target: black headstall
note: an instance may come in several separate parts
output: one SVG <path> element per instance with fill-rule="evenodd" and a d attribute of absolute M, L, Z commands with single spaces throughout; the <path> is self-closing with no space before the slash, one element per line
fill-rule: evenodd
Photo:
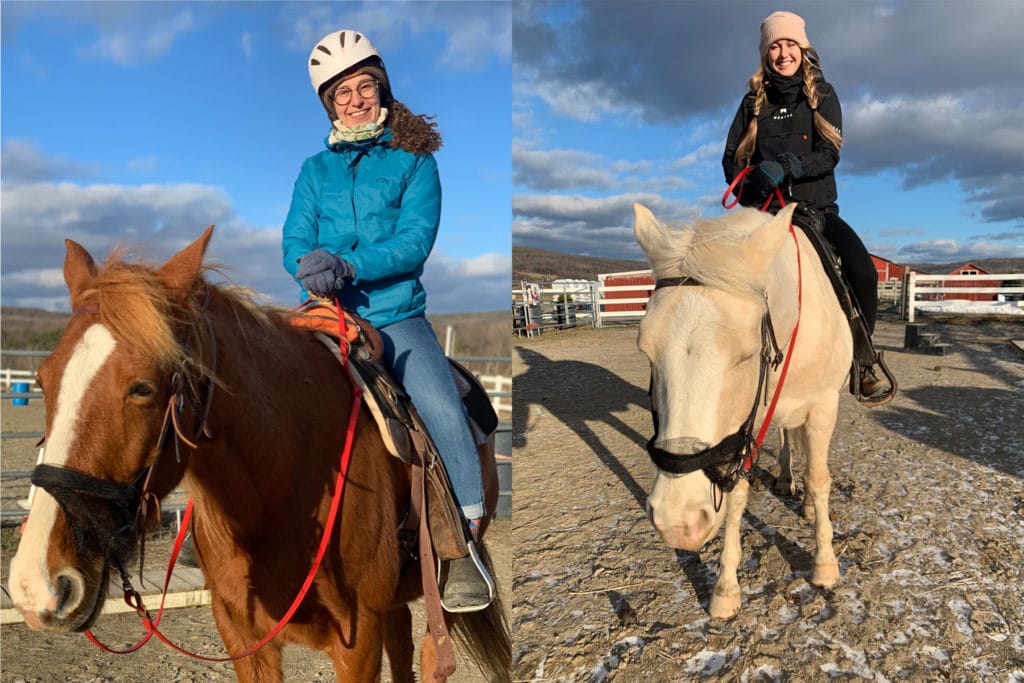
<path fill-rule="evenodd" d="M 655 445 L 657 434 L 652 437 L 645 448 L 659 470 L 672 474 L 687 474 L 702 470 L 711 482 L 725 492 L 731 491 L 740 480 L 747 476 L 757 456 L 757 444 L 754 435 L 754 427 L 757 413 L 762 400 L 767 406 L 769 398 L 768 381 L 770 373 L 778 368 L 783 359 L 783 354 L 778 344 L 765 294 L 765 311 L 761 323 L 761 346 L 758 382 L 752 407 L 747 417 L 737 431 L 722 439 L 719 443 L 695 453 L 681 454 L 671 453 Z M 658 279 L 654 289 L 676 286 L 704 286 L 700 281 L 688 277 Z M 720 501 L 716 496 L 716 509 Z"/>

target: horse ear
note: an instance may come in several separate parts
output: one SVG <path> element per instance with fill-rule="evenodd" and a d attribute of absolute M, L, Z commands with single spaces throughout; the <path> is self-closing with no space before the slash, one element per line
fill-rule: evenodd
<path fill-rule="evenodd" d="M 667 231 L 665 227 L 646 206 L 637 202 L 633 204 L 634 210 L 634 236 L 647 257 L 648 261 L 653 261 L 653 257 L 662 252 L 667 239 L 666 235 Z"/>
<path fill-rule="evenodd" d="M 788 235 L 792 217 L 796 204 L 791 203 L 780 211 L 773 217 L 752 232 L 745 242 L 744 249 L 747 261 L 754 272 L 762 273 L 767 271 L 768 266 L 778 253 Z"/>
<path fill-rule="evenodd" d="M 84 247 L 70 239 L 65 239 L 66 257 L 64 265 L 64 279 L 69 289 L 72 311 L 78 307 L 82 294 L 90 288 L 93 280 L 98 272 L 94 259 Z"/>
<path fill-rule="evenodd" d="M 167 287 L 172 290 L 186 296 L 190 293 L 200 273 L 205 253 L 215 228 L 211 224 L 197 240 L 169 259 L 157 272 Z"/>

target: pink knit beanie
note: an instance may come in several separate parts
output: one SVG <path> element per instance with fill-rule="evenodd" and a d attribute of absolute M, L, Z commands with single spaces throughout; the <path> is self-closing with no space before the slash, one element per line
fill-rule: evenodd
<path fill-rule="evenodd" d="M 805 22 L 801 17 L 790 12 L 780 11 L 771 14 L 762 21 L 761 28 L 760 53 L 762 60 L 767 54 L 772 43 L 781 39 L 793 40 L 802 48 L 809 48 L 810 44 L 805 31 Z"/>

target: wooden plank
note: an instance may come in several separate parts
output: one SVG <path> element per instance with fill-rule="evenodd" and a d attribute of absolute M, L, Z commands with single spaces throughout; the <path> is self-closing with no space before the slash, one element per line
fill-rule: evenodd
<path fill-rule="evenodd" d="M 209 605 L 211 600 L 209 591 L 205 589 L 205 580 L 202 573 L 198 568 L 184 567 L 175 567 L 164 603 L 164 609 L 205 605 Z M 159 608 L 160 589 L 163 585 L 166 570 L 146 570 L 141 581 L 133 576 L 133 584 L 143 597 L 144 604 L 152 613 Z M 102 610 L 103 614 L 123 613 L 135 611 L 123 601 L 123 591 L 118 582 L 112 581 Z M 6 590 L 0 596 L 0 624 L 19 623 L 25 622 L 22 616 L 15 608 Z"/>

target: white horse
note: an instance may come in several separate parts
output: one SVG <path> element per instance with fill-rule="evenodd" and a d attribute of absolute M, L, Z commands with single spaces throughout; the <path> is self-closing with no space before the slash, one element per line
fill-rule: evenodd
<path fill-rule="evenodd" d="M 789 231 L 794 204 L 774 216 L 747 207 L 676 229 L 667 228 L 645 207 L 636 203 L 634 231 L 658 281 L 640 326 L 639 347 L 651 361 L 652 399 L 657 433 L 647 448 L 660 469 L 646 504 L 651 521 L 669 546 L 695 552 L 715 536 L 724 518 L 725 532 L 720 574 L 708 609 L 712 617 L 730 618 L 740 610 L 740 589 L 736 574 L 741 554 L 740 525 L 748 494 L 746 454 L 755 450 L 753 434 L 763 423 L 783 370 L 786 374 L 772 422 L 786 431 L 787 441 L 806 458 L 804 515 L 815 520 L 816 553 L 811 583 L 828 588 L 840 580 L 828 509 L 830 478 L 827 462 L 829 444 L 837 418 L 839 395 L 851 367 L 852 343 L 848 325 L 815 251 L 801 230 Z M 786 453 L 777 485 L 787 488 L 793 485 Z M 792 357 L 778 365 L 782 353 Z"/>

